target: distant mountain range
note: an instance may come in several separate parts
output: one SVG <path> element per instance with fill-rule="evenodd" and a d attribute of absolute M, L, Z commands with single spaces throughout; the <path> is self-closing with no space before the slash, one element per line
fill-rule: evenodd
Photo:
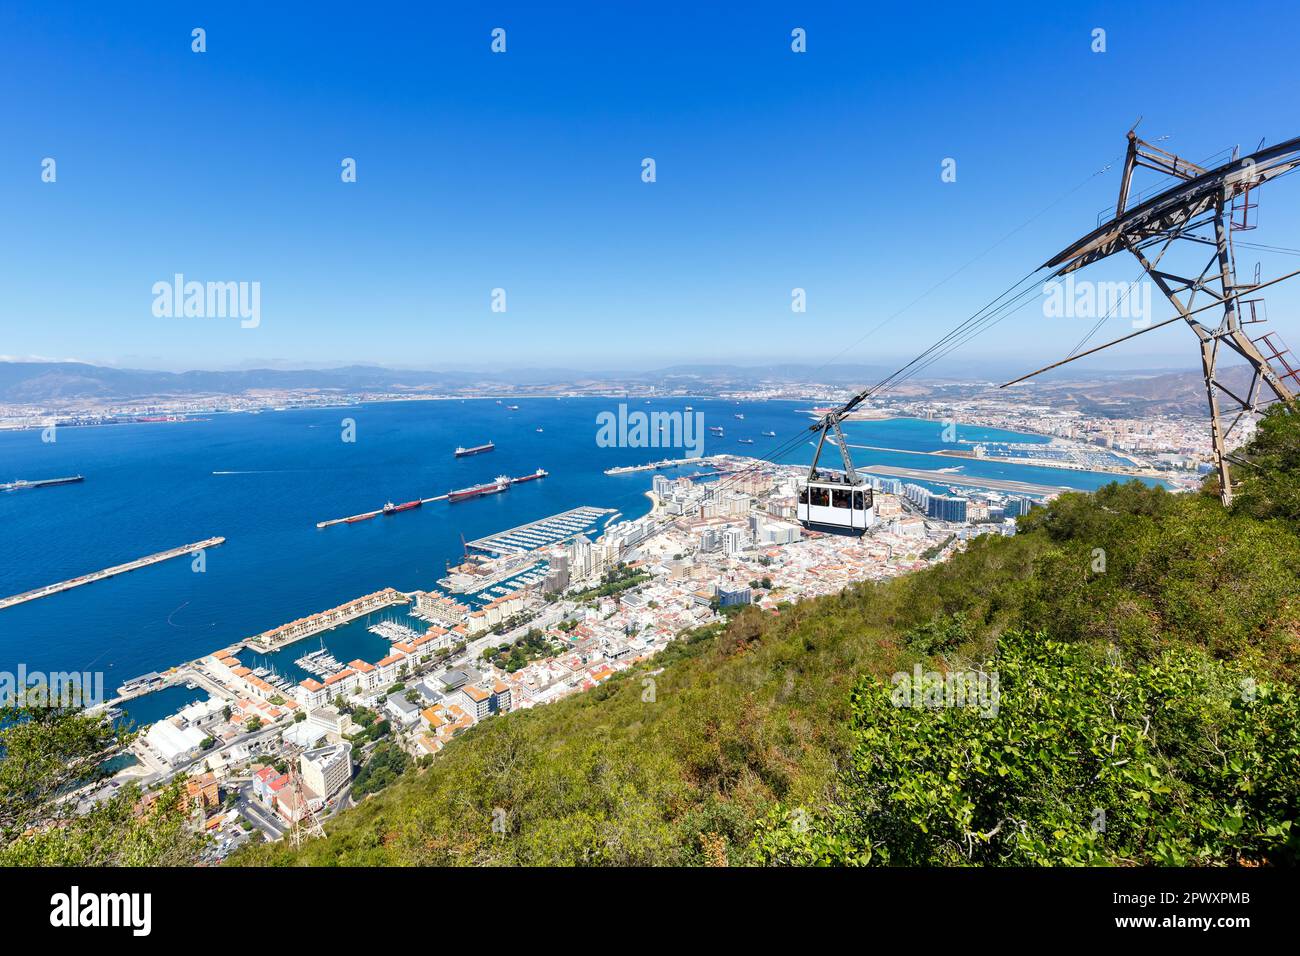
<path fill-rule="evenodd" d="M 1032 386 L 1033 400 L 1064 408 L 1075 408 L 1087 415 L 1135 417 L 1179 414 L 1208 417 L 1207 395 L 1203 377 L 1200 372 L 1172 372 L 1140 377 L 1109 377 L 1104 380 L 1046 381 Z M 1217 379 L 1239 394 L 1244 395 L 1252 380 L 1249 367 L 1244 365 L 1220 367 Z M 1264 387 L 1261 394 L 1265 399 L 1272 394 Z"/>
<path fill-rule="evenodd" d="M 893 371 L 892 366 L 856 364 L 821 366 L 794 363 L 751 366 L 716 364 L 677 365 L 649 371 L 598 371 L 544 368 L 479 371 L 408 370 L 359 365 L 321 369 L 264 369 L 172 372 L 107 367 L 75 362 L 0 362 L 0 402 L 11 404 L 43 404 L 82 400 L 129 400 L 241 395 L 260 391 L 317 390 L 344 394 L 362 392 L 464 392 L 479 388 L 487 390 L 536 389 L 569 386 L 594 389 L 699 388 L 701 393 L 788 383 L 854 388 L 882 379 Z M 1034 381 L 1025 390 L 1026 400 L 1045 401 L 1098 414 L 1115 414 L 1117 403 L 1130 411 L 1191 412 L 1204 407 L 1204 385 L 1196 372 L 1109 372 L 1081 373 L 1064 379 L 1058 372 Z M 988 382 L 998 371 L 986 366 L 971 368 L 969 376 L 929 376 L 929 383 L 909 382 L 905 393 L 916 398 L 945 383 L 944 395 L 952 397 L 969 389 L 950 387 L 953 382 Z M 1244 368 L 1226 370 L 1226 382 L 1244 387 Z M 982 384 L 968 391 L 985 391 Z"/>
<path fill-rule="evenodd" d="M 106 367 L 73 362 L 0 362 L 0 402 L 23 404 L 76 399 L 135 399 L 157 397 L 235 395 L 257 390 L 315 389 L 348 392 L 372 390 L 461 390 L 479 385 L 529 387 L 601 382 L 678 387 L 691 382 L 725 385 L 818 381 L 833 384 L 857 385 L 889 374 L 884 366 L 842 365 L 818 369 L 814 366 L 786 365 L 751 367 L 716 365 L 685 365 L 650 371 L 593 372 L 569 369 L 518 369 L 492 372 L 399 370 L 375 366 L 350 366 L 328 369 L 290 370 L 268 369 L 170 372 Z"/>

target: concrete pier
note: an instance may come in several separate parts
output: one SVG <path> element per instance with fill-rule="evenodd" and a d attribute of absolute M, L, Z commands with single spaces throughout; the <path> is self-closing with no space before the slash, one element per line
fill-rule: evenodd
<path fill-rule="evenodd" d="M 1 609 L 69 590 L 76 587 L 108 578 L 140 568 L 220 545 L 227 539 L 223 537 L 214 537 L 205 540 L 160 552 L 122 564 L 1 599 L 0 604 Z"/>

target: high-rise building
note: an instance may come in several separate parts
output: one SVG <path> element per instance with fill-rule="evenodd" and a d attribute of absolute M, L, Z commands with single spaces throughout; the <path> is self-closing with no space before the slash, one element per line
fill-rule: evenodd
<path fill-rule="evenodd" d="M 931 495 L 927 503 L 927 515 L 935 519 L 953 522 L 963 522 L 967 520 L 969 499 L 953 496 Z"/>

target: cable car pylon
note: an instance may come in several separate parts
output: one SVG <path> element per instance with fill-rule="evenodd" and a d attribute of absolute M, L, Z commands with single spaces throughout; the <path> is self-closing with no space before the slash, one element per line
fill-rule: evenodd
<path fill-rule="evenodd" d="M 1238 283 L 1232 237 L 1235 232 L 1251 229 L 1258 204 L 1255 192 L 1264 183 L 1300 168 L 1300 137 L 1251 153 L 1208 170 L 1140 139 L 1130 130 L 1115 216 L 1044 263 L 1057 278 L 1123 251 L 1130 252 L 1178 313 L 1173 317 L 1044 367 L 1000 386 L 1004 388 L 1182 319 L 1197 336 L 1210 418 L 1212 456 L 1219 480 L 1221 500 L 1226 507 L 1233 500 L 1227 439 L 1246 414 L 1257 414 L 1275 399 L 1260 401 L 1263 384 L 1294 412 L 1300 373 L 1285 360 L 1288 350 L 1268 334 L 1253 339 L 1242 327 L 1261 322 L 1259 290 L 1298 274 L 1294 272 L 1262 282 L 1257 271 L 1251 282 Z M 1174 185 L 1130 207 L 1133 175 L 1141 167 L 1179 181 Z M 1247 389 L 1225 386 L 1218 364 L 1221 347 L 1243 359 L 1252 372 Z M 1165 263 L 1166 256 L 1175 248 L 1186 254 L 1196 249 L 1204 258 L 1187 257 L 1183 266 Z M 1206 325 L 1194 316 L 1207 311 L 1220 313 L 1217 326 Z M 1230 408 L 1219 407 L 1223 395 L 1234 404 Z M 1225 416 L 1236 414 L 1225 428 Z M 1211 300 L 1197 307 L 1198 298 Z"/>

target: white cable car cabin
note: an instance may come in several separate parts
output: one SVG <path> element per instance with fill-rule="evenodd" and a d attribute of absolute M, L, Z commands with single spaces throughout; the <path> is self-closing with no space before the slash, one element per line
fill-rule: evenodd
<path fill-rule="evenodd" d="M 875 521 L 873 492 L 868 480 L 857 475 L 853 467 L 845 440 L 836 420 L 821 427 L 822 432 L 807 478 L 798 485 L 797 518 L 806 529 L 861 536 Z M 844 472 L 819 471 L 817 466 L 829 429 L 833 429 L 845 466 Z"/>

